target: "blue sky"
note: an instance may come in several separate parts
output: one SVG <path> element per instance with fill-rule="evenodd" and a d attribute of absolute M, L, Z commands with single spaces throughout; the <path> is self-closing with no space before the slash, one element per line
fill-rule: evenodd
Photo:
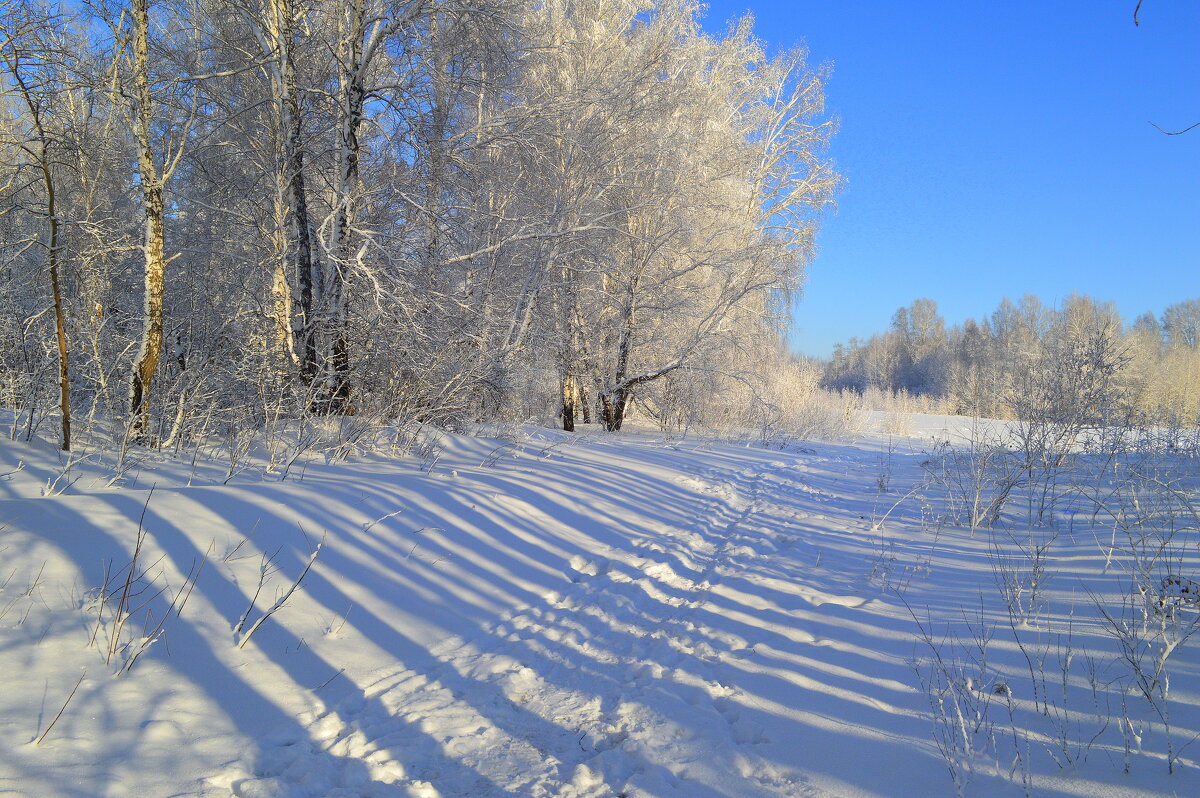
<path fill-rule="evenodd" d="M 830 153 L 848 183 L 822 228 L 804 294 L 794 307 L 793 350 L 826 357 L 834 343 L 885 329 L 895 309 L 923 296 L 933 298 L 949 324 L 990 313 L 1002 298 L 1034 293 L 1051 304 L 1076 291 L 1116 303 L 1127 319 L 1200 294 L 1200 128 L 1179 137 L 1163 135 L 1149 123 L 1176 130 L 1200 121 L 1200 4 L 1189 0 L 1144 0 L 1137 28 L 1132 21 L 1136 0 L 929 0 L 917 3 L 855 0 L 713 0 L 706 26 L 718 31 L 730 17 L 753 11 L 758 35 L 776 48 L 804 43 L 813 63 L 833 63 L 826 104 L 841 124 Z"/>

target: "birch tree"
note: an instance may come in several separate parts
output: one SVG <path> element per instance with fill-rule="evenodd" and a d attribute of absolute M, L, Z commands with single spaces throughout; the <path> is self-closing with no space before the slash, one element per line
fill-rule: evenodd
<path fill-rule="evenodd" d="M 188 88 L 182 81 L 177 65 L 159 63 L 151 52 L 152 24 L 150 0 L 133 0 L 128 7 L 115 12 L 97 4 L 90 6 L 108 26 L 114 38 L 111 88 L 128 114 L 136 160 L 136 180 L 141 202 L 143 273 L 142 327 L 131 376 L 128 403 L 130 435 L 138 441 L 151 442 L 148 428 L 152 383 L 158 369 L 164 342 L 164 299 L 166 288 L 166 185 L 181 162 L 195 114 Z M 174 103 L 163 102 L 168 93 L 174 93 Z"/>
<path fill-rule="evenodd" d="M 12 92 L 27 113 L 25 129 L 16 131 L 16 146 L 28 156 L 40 179 L 42 194 L 42 205 L 39 214 L 44 220 L 44 232 L 38 243 L 44 255 L 51 290 L 58 360 L 59 404 L 61 432 L 60 446 L 65 452 L 71 449 L 71 387 L 68 344 L 63 295 L 60 276 L 61 221 L 58 206 L 59 185 L 58 174 L 59 166 L 54 151 L 58 140 L 53 126 L 54 111 L 52 103 L 63 82 L 63 68 L 54 61 L 66 56 L 60 42 L 52 41 L 54 20 L 48 15 L 38 15 L 31 8 L 23 11 L 6 9 L 0 19 L 0 29 L 7 32 L 0 40 L 0 56 L 6 69 Z"/>

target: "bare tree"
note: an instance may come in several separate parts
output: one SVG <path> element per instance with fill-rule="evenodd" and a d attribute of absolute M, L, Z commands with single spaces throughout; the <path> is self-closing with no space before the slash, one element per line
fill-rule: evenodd
<path fill-rule="evenodd" d="M 0 54 L 17 95 L 28 113 L 29 135 L 17 146 L 31 158 L 40 176 L 43 193 L 42 215 L 45 221 L 45 232 L 41 244 L 46 260 L 46 269 L 50 279 L 57 346 L 61 428 L 60 446 L 65 452 L 71 449 L 71 388 L 68 344 L 60 274 L 60 219 L 57 200 L 58 191 L 57 166 L 53 152 L 56 137 L 50 126 L 52 109 L 48 107 L 62 78 L 62 68 L 54 63 L 65 55 L 60 43 L 51 41 L 54 21 L 47 13 L 37 14 L 31 9 L 6 9 L 0 19 L 0 27 L 9 32 L 0 45 Z"/>

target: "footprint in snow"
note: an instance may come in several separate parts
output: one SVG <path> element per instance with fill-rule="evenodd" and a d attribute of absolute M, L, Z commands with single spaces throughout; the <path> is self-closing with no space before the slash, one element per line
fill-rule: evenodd
<path fill-rule="evenodd" d="M 589 560 L 579 555 L 573 555 L 569 561 L 569 567 L 579 575 L 578 577 L 572 577 L 572 581 L 578 582 L 582 580 L 581 576 L 589 576 L 594 577 L 603 574 L 607 574 L 612 568 L 612 562 L 602 558 L 596 561 Z"/>

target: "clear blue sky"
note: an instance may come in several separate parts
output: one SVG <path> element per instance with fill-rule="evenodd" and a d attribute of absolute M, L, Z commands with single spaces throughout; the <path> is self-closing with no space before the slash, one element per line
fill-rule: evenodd
<path fill-rule="evenodd" d="M 1200 121 L 1200 4 L 1192 0 L 1143 0 L 1139 28 L 1133 25 L 1134 0 L 928 0 L 924 2 L 845 0 L 713 0 L 705 27 L 720 31 L 726 20 L 752 10 L 757 34 L 775 49 L 806 44 L 812 64 L 832 63 L 826 106 L 841 122 L 830 153 L 848 183 L 821 229 L 805 292 L 793 309 L 792 349 L 826 357 L 834 343 L 885 329 L 895 309 L 925 295 L 935 300 L 949 324 L 990 313 L 1003 297 L 1033 293 L 1052 304 L 1075 291 L 1115 302 L 1127 319 L 1200 294 L 1200 127 L 1185 135 L 1163 136 L 1150 123 L 1175 131 Z"/>

